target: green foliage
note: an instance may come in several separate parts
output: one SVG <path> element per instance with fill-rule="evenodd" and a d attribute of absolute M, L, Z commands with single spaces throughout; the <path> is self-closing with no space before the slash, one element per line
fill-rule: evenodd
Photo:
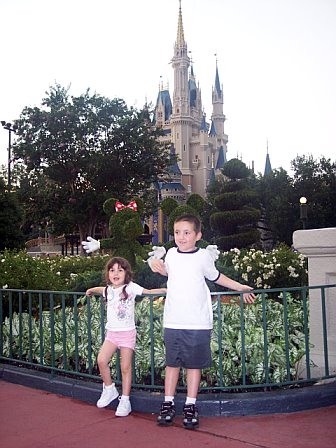
<path fill-rule="evenodd" d="M 285 322 L 283 304 L 267 299 L 265 303 L 266 327 L 266 334 L 264 334 L 263 321 L 263 306 L 260 296 L 253 305 L 244 307 L 244 315 L 242 316 L 241 308 L 237 305 L 218 305 L 218 302 L 214 307 L 214 326 L 212 342 L 212 353 L 214 367 L 204 374 L 205 378 L 200 385 L 204 387 L 211 385 L 218 386 L 222 374 L 224 386 L 241 385 L 243 375 L 242 366 L 244 361 L 246 372 L 245 380 L 247 384 L 280 383 L 287 380 L 286 345 L 285 326 L 289 329 L 288 343 L 289 361 L 289 376 L 291 380 L 297 379 L 298 373 L 298 363 L 305 354 L 304 333 L 304 320 L 302 304 L 288 295 L 286 302 L 288 313 L 288 320 Z M 245 360 L 243 356 L 243 341 L 241 327 L 242 319 L 244 324 L 244 338 Z M 217 324 L 219 308 L 221 317 L 220 325 Z M 267 364 L 265 364 L 265 351 L 267 356 Z M 265 338 L 267 342 L 267 349 L 265 345 Z M 221 340 L 221 345 L 217 342 Z"/>
<path fill-rule="evenodd" d="M 336 163 L 323 157 L 319 160 L 314 160 L 312 156 L 299 156 L 292 161 L 293 177 L 289 176 L 284 169 L 275 170 L 266 176 L 260 176 L 257 183 L 264 210 L 264 219 L 273 236 L 276 243 L 283 242 L 290 246 L 292 242 L 292 235 L 295 230 L 303 228 L 300 220 L 300 210 L 299 199 L 303 196 L 307 198 L 307 204 L 308 218 L 306 224 L 307 228 L 320 228 L 336 226 Z"/>
<path fill-rule="evenodd" d="M 286 300 L 286 322 L 283 304 L 266 299 L 265 323 L 263 319 L 263 304 L 260 298 L 252 305 L 241 308 L 237 303 L 225 304 L 218 300 L 213 303 L 214 317 L 214 329 L 211 343 L 213 366 L 203 372 L 201 386 L 205 388 L 242 386 L 244 380 L 245 384 L 279 383 L 288 381 L 288 375 L 293 382 L 297 379 L 297 365 L 305 352 L 304 323 L 302 304 L 288 296 Z M 3 356 L 28 361 L 63 370 L 98 375 L 96 361 L 98 352 L 103 339 L 105 321 L 104 306 L 101 299 L 80 297 L 75 299 L 77 306 L 68 306 L 63 311 L 61 303 L 56 300 L 54 308 L 30 317 L 29 313 L 13 314 L 11 323 L 6 317 L 3 327 Z M 163 298 L 154 299 L 145 298 L 135 303 L 135 318 L 137 329 L 137 341 L 135 353 L 135 384 L 148 384 L 151 379 L 150 374 L 152 367 L 155 377 L 155 384 L 162 387 L 164 381 L 165 355 L 162 324 L 163 306 Z M 116 379 L 118 374 L 114 357 L 111 363 L 111 375 Z M 242 321 L 244 325 L 244 339 L 245 359 L 243 355 Z M 186 387 L 185 377 L 182 376 L 178 385 Z M 243 379 L 242 363 L 245 363 L 246 375 Z M 287 373 L 286 353 L 289 357 L 289 369 Z M 286 342 L 285 330 L 287 325 L 289 336 Z M 265 365 L 265 349 L 268 357 Z M 268 347 L 263 346 L 266 338 Z M 262 331 L 266 325 L 266 334 Z"/>
<path fill-rule="evenodd" d="M 202 214 L 205 206 L 205 200 L 199 195 L 195 193 L 192 193 L 188 198 L 186 204 L 191 207 L 200 215 Z"/>
<path fill-rule="evenodd" d="M 225 163 L 225 164 L 222 170 L 222 173 L 227 177 L 234 180 L 239 179 L 244 179 L 250 176 L 251 172 L 243 162 L 238 159 L 234 158 Z"/>
<path fill-rule="evenodd" d="M 182 215 L 189 214 L 198 216 L 200 219 L 200 217 L 196 210 L 192 207 L 188 205 L 181 205 L 174 209 L 169 216 L 168 223 L 168 230 L 171 235 L 175 234 L 174 233 L 174 222 L 176 218 Z"/>
<path fill-rule="evenodd" d="M 233 234 L 226 236 L 221 236 L 217 237 L 215 241 L 220 248 L 227 250 L 238 244 L 237 241 L 239 241 L 238 245 L 243 248 L 246 247 L 250 247 L 258 240 L 259 236 L 259 232 L 255 229 L 245 231 L 237 232 Z"/>
<path fill-rule="evenodd" d="M 4 186 L 0 184 L 0 236 L 1 234 L 0 243 L 0 251 L 6 249 L 19 249 L 23 247 L 23 235 L 21 229 L 24 217 L 23 210 L 18 201 L 16 193 L 10 192 L 6 192 Z"/>
<path fill-rule="evenodd" d="M 0 254 L 0 275 L 1 281 L 0 288 L 42 290 L 50 290 L 59 291 L 76 290 L 77 282 L 77 278 L 80 277 L 80 282 L 83 283 L 84 276 L 91 277 L 94 272 L 101 275 L 109 255 L 87 257 L 81 256 L 36 258 L 29 255 L 24 251 L 15 252 L 7 250 Z"/>
<path fill-rule="evenodd" d="M 228 252 L 221 253 L 217 265 L 218 269 L 225 274 L 238 281 L 250 285 L 256 289 L 269 288 L 287 288 L 307 285 L 308 281 L 307 260 L 303 255 L 293 251 L 287 246 L 283 245 L 267 253 L 254 249 L 233 249 Z"/>
<path fill-rule="evenodd" d="M 172 198 L 165 198 L 160 204 L 160 208 L 161 208 L 163 212 L 166 216 L 170 216 L 170 215 L 175 208 L 177 208 L 178 204 L 177 201 Z"/>
<path fill-rule="evenodd" d="M 158 141 L 162 131 L 154 129 L 146 118 L 143 111 L 127 107 L 123 100 L 116 98 L 112 100 L 87 91 L 78 97 L 70 96 L 68 90 L 57 84 L 48 91 L 40 107 L 25 107 L 16 123 L 18 127 L 16 142 L 13 146 L 13 154 L 17 160 L 16 165 L 21 164 L 25 171 L 22 177 L 21 199 L 25 206 L 27 219 L 26 228 L 50 218 L 55 230 L 61 233 L 79 231 L 83 240 L 88 235 L 94 236 L 97 224 L 102 226 L 107 222 L 102 215 L 102 205 L 107 198 L 112 196 L 121 199 L 138 194 L 145 194 L 159 175 L 165 174 L 170 162 L 170 151 Z"/>
<path fill-rule="evenodd" d="M 214 205 L 209 221 L 210 225 L 214 232 L 214 242 L 223 250 L 227 250 L 233 247 L 241 248 L 245 247 L 249 247 L 259 243 L 260 237 L 257 228 L 257 224 L 261 216 L 261 212 L 259 208 L 259 197 L 254 187 L 254 179 L 247 177 L 252 175 L 250 171 L 240 160 L 233 159 L 226 163 L 223 169 L 223 173 L 230 179 L 220 184 L 220 190 L 217 195 L 211 191 L 211 199 Z"/>
<path fill-rule="evenodd" d="M 136 255 L 140 255 L 144 257 L 147 255 L 140 244 L 137 239 L 143 232 L 143 227 L 141 221 L 140 213 L 126 206 L 117 213 L 115 209 L 116 199 L 109 199 L 104 204 L 104 211 L 108 214 L 110 214 L 109 223 L 110 238 L 105 238 L 100 240 L 100 245 L 101 249 L 110 249 L 119 256 L 127 259 L 130 263 L 133 268 L 136 263 Z M 139 204 L 139 209 L 144 208 L 141 199 L 136 198 L 136 203 Z"/>

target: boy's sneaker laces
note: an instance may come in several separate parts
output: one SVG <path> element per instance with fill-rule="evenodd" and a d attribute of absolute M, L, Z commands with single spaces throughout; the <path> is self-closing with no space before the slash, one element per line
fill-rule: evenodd
<path fill-rule="evenodd" d="M 162 426 L 167 426 L 172 424 L 175 416 L 175 406 L 172 401 L 162 402 L 160 413 L 157 419 L 157 423 Z"/>
<path fill-rule="evenodd" d="M 197 407 L 193 404 L 185 404 L 183 410 L 183 416 L 184 414 L 183 422 L 183 426 L 187 429 L 193 429 L 198 428 L 199 424 L 199 415 Z"/>

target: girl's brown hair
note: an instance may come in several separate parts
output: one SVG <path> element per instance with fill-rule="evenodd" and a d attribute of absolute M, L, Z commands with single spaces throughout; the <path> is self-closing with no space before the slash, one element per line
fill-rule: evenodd
<path fill-rule="evenodd" d="M 111 283 L 109 279 L 109 270 L 116 264 L 125 271 L 125 285 L 121 294 L 120 295 L 121 299 L 125 300 L 129 297 L 126 291 L 126 286 L 131 282 L 133 278 L 133 274 L 131 266 L 129 262 L 125 259 L 121 257 L 112 257 L 107 263 L 105 267 L 105 280 L 107 284 L 108 285 L 112 284 Z"/>

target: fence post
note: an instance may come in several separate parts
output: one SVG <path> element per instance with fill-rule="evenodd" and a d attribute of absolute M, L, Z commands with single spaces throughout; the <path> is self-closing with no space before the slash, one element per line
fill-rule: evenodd
<path fill-rule="evenodd" d="M 312 344 L 310 351 L 311 360 L 314 364 L 311 368 L 311 373 L 313 377 L 320 377 L 326 375 L 334 375 L 336 372 L 336 288 L 325 288 L 325 315 L 326 333 L 323 329 L 323 312 L 322 293 L 321 289 L 311 289 L 309 292 L 309 304 L 310 308 L 309 317 L 309 328 L 310 344 Z M 309 286 L 328 285 L 336 284 L 336 227 L 329 228 L 306 230 L 298 230 L 293 233 L 293 247 L 308 258 L 308 270 Z M 324 334 L 328 334 L 325 341 Z"/>

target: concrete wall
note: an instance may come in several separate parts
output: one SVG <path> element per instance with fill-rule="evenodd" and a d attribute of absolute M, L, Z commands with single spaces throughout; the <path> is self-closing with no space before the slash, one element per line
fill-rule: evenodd
<path fill-rule="evenodd" d="M 336 284 L 336 228 L 323 228 L 325 229 L 302 230 L 295 231 L 293 234 L 293 247 L 308 258 L 308 266 L 309 286 L 315 286 Z M 322 305 L 320 289 L 314 289 L 309 291 L 310 310 L 309 319 L 310 341 L 312 345 L 310 353 L 311 360 L 314 364 L 311 369 L 311 374 L 314 378 L 326 375 L 325 351 L 323 337 Z M 336 287 L 326 289 L 326 308 L 326 325 L 328 349 L 329 375 L 336 375 Z"/>

